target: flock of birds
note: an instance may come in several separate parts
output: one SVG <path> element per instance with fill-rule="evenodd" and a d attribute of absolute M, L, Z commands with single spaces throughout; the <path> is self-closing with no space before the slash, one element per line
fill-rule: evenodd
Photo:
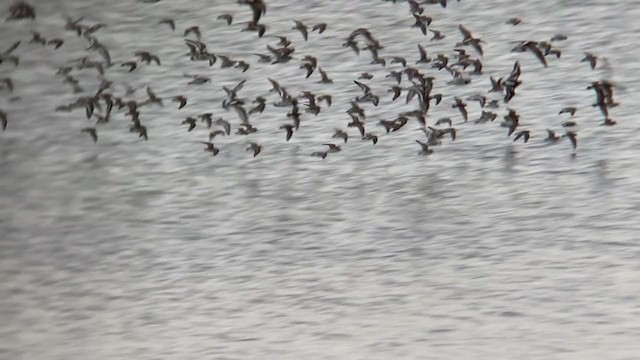
<path fill-rule="evenodd" d="M 507 106 L 522 84 L 520 63 L 516 61 L 508 78 L 490 78 L 491 86 L 487 93 L 475 95 L 462 99 L 455 96 L 450 106 L 459 111 L 462 121 L 456 121 L 449 117 L 440 118 L 430 124 L 429 109 L 442 103 L 444 95 L 433 91 L 436 78 L 429 72 L 446 71 L 452 78 L 446 85 L 464 86 L 471 81 L 471 77 L 483 74 L 482 67 L 483 46 L 486 42 L 461 24 L 457 26 L 461 37 L 450 53 L 438 53 L 432 58 L 425 47 L 418 42 L 415 60 L 399 56 L 380 56 L 384 47 L 367 28 L 354 29 L 343 42 L 343 48 L 357 56 L 366 51 L 371 55 L 371 62 L 384 68 L 394 67 L 386 76 L 393 84 L 385 95 L 399 102 L 403 93 L 405 104 L 415 104 L 415 110 L 401 113 L 393 119 L 367 121 L 365 107 L 377 107 L 383 94 L 376 94 L 366 82 L 374 77 L 371 73 L 363 73 L 352 81 L 362 92 L 349 103 L 347 128 L 336 129 L 322 149 L 310 154 L 322 158 L 342 150 L 342 146 L 355 136 L 376 146 L 379 138 L 374 129 L 382 129 L 388 134 L 401 130 L 410 122 L 416 121 L 425 137 L 417 140 L 422 155 L 427 155 L 446 138 L 456 141 L 456 127 L 462 124 L 494 122 L 498 117 L 496 109 L 506 106 L 506 113 L 499 124 L 514 141 L 528 142 L 532 133 L 521 124 L 519 112 Z M 83 19 L 67 18 L 64 28 L 86 41 L 86 56 L 58 69 L 57 73 L 78 97 L 74 102 L 58 106 L 55 111 L 68 112 L 84 109 L 87 119 L 95 121 L 95 125 L 80 130 L 98 142 L 100 127 L 110 121 L 114 111 L 122 111 L 130 120 L 129 131 L 144 140 L 149 140 L 149 134 L 141 119 L 141 111 L 147 106 L 163 106 L 168 99 L 180 110 L 191 102 L 186 96 L 177 95 L 166 98 L 158 96 L 150 86 L 146 86 L 146 101 L 130 100 L 135 90 L 130 88 L 123 97 L 112 94 L 114 82 L 107 79 L 109 72 L 119 68 L 131 72 L 142 66 L 162 66 L 159 55 L 144 51 L 135 52 L 133 60 L 113 61 L 109 51 L 98 38 L 99 32 L 109 24 L 86 24 Z M 235 135 L 249 137 L 258 130 L 249 119 L 266 111 L 267 105 L 291 109 L 286 113 L 287 122 L 279 126 L 288 142 L 300 128 L 302 116 L 315 116 L 332 104 L 332 95 L 303 91 L 299 94 L 292 94 L 275 79 L 267 78 L 272 87 L 269 93 L 277 96 L 275 101 L 268 100 L 266 95 L 250 100 L 239 95 L 247 80 L 241 80 L 233 87 L 222 86 L 226 96 L 221 105 L 224 110 L 236 112 L 239 120 L 237 124 L 209 112 L 187 117 L 181 123 L 189 132 L 204 122 L 210 131 L 204 150 L 215 156 L 221 151 L 215 142 L 218 137 Z M 320 75 L 319 83 L 328 87 L 334 82 L 313 55 L 297 57 L 288 34 L 267 34 L 279 40 L 276 45 L 267 45 L 268 54 L 253 54 L 256 62 L 276 66 L 292 62 L 297 63 L 308 79 L 314 72 Z M 237 70 L 239 77 L 251 69 L 253 63 L 247 59 L 236 59 L 209 51 L 198 26 L 190 26 L 182 32 L 189 60 Z M 447 7 L 447 0 L 408 0 L 409 14 L 415 22 L 411 26 L 432 41 L 440 41 L 447 35 L 430 27 L 434 19 L 424 14 L 426 5 Z M 563 52 L 555 45 L 567 39 L 564 34 L 557 34 L 548 41 L 524 41 L 516 43 L 511 52 L 532 53 L 544 68 L 548 66 L 547 57 L 561 58 Z M 614 86 L 609 80 L 593 81 L 587 88 L 595 92 L 595 104 L 604 118 L 602 125 L 611 126 L 617 124 L 609 115 L 610 109 L 618 105 L 613 96 Z M 268 29 L 262 21 L 267 11 L 267 0 L 236 0 L 239 5 L 251 7 L 252 16 L 240 31 L 255 32 L 258 37 L 266 36 Z M 575 120 L 563 122 L 564 135 L 548 128 L 545 142 L 553 144 L 566 138 L 576 150 L 578 142 Z M 36 9 L 25 1 L 16 1 L 10 8 L 6 21 L 36 21 Z M 294 20 L 291 30 L 299 33 L 301 41 L 307 41 L 312 32 L 321 36 L 329 26 L 325 23 L 309 24 Z M 96 91 L 86 92 L 72 72 L 83 70 L 98 72 L 100 83 Z M 19 66 L 20 58 L 17 53 L 22 41 L 17 41 L 0 53 L 0 66 Z M 40 33 L 34 31 L 29 43 L 58 49 L 65 46 L 62 38 L 45 39 Z M 470 123 L 467 108 L 467 101 L 477 102 L 482 110 L 480 117 Z M 198 86 L 213 82 L 208 75 L 184 75 L 189 77 L 188 86 Z M 169 31 L 176 31 L 178 25 L 172 18 L 159 19 L 156 25 Z M 0 92 L 14 92 L 14 84 L 10 76 L 0 79 Z M 247 141 L 246 150 L 256 157 L 264 147 L 256 141 Z M 592 70 L 598 66 L 598 55 L 586 52 L 583 60 Z M 10 129 L 11 115 L 0 108 L 0 119 L 4 132 Z M 233 14 L 221 14 L 215 19 L 230 26 L 237 21 Z M 564 107 L 559 112 L 573 117 L 578 109 L 574 107 Z M 516 26 L 523 21 L 514 17 L 505 21 L 508 26 Z M 137 0 L 144 3 L 155 3 L 160 0 Z"/>

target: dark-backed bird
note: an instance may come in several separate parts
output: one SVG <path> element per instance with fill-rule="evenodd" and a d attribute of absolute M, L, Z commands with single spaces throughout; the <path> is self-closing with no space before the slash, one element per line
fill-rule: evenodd
<path fill-rule="evenodd" d="M 305 41 L 307 41 L 308 37 L 308 31 L 307 26 L 300 21 L 298 20 L 294 20 L 294 21 L 296 25 L 290 29 L 294 30 L 298 30 L 302 35 Z"/>
<path fill-rule="evenodd" d="M 393 58 L 392 56 L 391 64 L 398 63 L 402 65 L 404 67 L 406 67 L 407 63 L 405 58 L 398 56 L 394 56 Z"/>
<path fill-rule="evenodd" d="M 328 151 L 319 151 L 311 153 L 311 156 L 320 157 L 320 158 L 325 159 L 328 153 Z"/>
<path fill-rule="evenodd" d="M 11 92 L 13 92 L 14 88 L 13 82 L 11 78 L 7 77 L 5 78 L 0 79 L 0 85 L 3 84 L 5 85 L 0 87 L 1 90 L 4 86 Z"/>
<path fill-rule="evenodd" d="M 227 25 L 231 25 L 233 20 L 233 19 L 232 15 L 228 14 L 222 14 L 217 17 L 218 20 L 222 20 L 226 21 Z"/>
<path fill-rule="evenodd" d="M 210 78 L 202 75 L 196 75 L 192 77 L 193 79 L 186 84 L 189 85 L 201 85 L 205 83 L 209 82 L 212 80 Z"/>
<path fill-rule="evenodd" d="M 429 58 L 426 50 L 419 44 L 418 43 L 418 48 L 420 57 L 416 63 L 429 63 L 431 60 L 431 58 Z"/>
<path fill-rule="evenodd" d="M 8 123 L 8 116 L 6 112 L 2 110 L 0 110 L 0 120 L 1 126 L 3 131 L 6 130 Z"/>
<path fill-rule="evenodd" d="M 148 101 L 146 102 L 150 103 L 159 104 L 157 105 L 163 106 L 163 103 L 162 98 L 158 97 L 152 89 L 148 86 L 146 88 L 146 92 L 148 96 Z"/>
<path fill-rule="evenodd" d="M 422 142 L 418 140 L 415 140 L 421 147 L 422 150 L 419 153 L 419 154 L 424 155 L 432 154 L 434 150 L 430 149 L 428 143 Z"/>
<path fill-rule="evenodd" d="M 209 138 L 210 143 L 215 137 L 219 135 L 223 136 L 227 135 L 226 134 L 224 130 L 215 130 L 211 132 L 210 131 Z"/>
<path fill-rule="evenodd" d="M 523 48 L 527 50 L 528 50 L 535 55 L 538 60 L 542 63 L 544 67 L 547 67 L 548 65 L 544 56 L 537 43 L 530 41 L 528 41 L 523 44 Z"/>
<path fill-rule="evenodd" d="M 514 143 L 522 137 L 524 139 L 524 143 L 527 143 L 529 139 L 530 135 L 530 131 L 526 130 L 524 130 L 516 133 L 514 134 L 516 135 L 513 141 Z"/>
<path fill-rule="evenodd" d="M 86 133 L 90 135 L 94 142 L 97 142 L 98 138 L 96 128 L 92 127 L 89 127 L 81 129 L 81 133 Z"/>
<path fill-rule="evenodd" d="M 425 36 L 427 32 L 427 28 L 431 23 L 433 19 L 431 17 L 414 13 L 413 14 L 415 21 L 415 23 L 411 26 L 414 27 L 419 27 Z"/>
<path fill-rule="evenodd" d="M 447 0 L 424 0 L 420 3 L 424 4 L 435 5 L 441 5 L 441 7 L 446 8 L 447 4 Z M 458 0 L 459 3 L 460 0 Z"/>
<path fill-rule="evenodd" d="M 335 129 L 334 136 L 333 134 L 332 138 L 342 138 L 346 144 L 348 137 L 349 137 L 347 133 L 339 129 Z"/>
<path fill-rule="evenodd" d="M 231 131 L 231 127 L 230 123 L 222 118 L 219 118 L 215 120 L 215 124 L 223 127 L 227 135 L 230 135 Z"/>
<path fill-rule="evenodd" d="M 165 24 L 169 26 L 172 30 L 175 30 L 175 23 L 173 19 L 166 18 L 159 21 L 159 24 Z"/>
<path fill-rule="evenodd" d="M 347 124 L 347 127 L 354 127 L 358 128 L 359 131 L 361 136 L 365 136 L 365 131 L 364 122 L 360 119 L 358 115 L 354 114 L 350 114 L 352 121 Z"/>
<path fill-rule="evenodd" d="M 213 114 L 211 113 L 204 113 L 197 116 L 200 117 L 201 121 L 201 122 L 205 122 L 207 124 L 207 128 L 209 129 L 211 128 L 213 123 L 213 118 L 212 120 Z"/>
<path fill-rule="evenodd" d="M 431 41 L 437 41 L 445 38 L 445 36 L 442 32 L 437 30 L 429 29 L 433 34 L 433 35 L 430 40 Z"/>
<path fill-rule="evenodd" d="M 329 146 L 329 150 L 326 152 L 333 153 L 341 151 L 341 147 L 338 145 L 337 145 L 330 143 L 324 143 L 323 145 Z"/>
<path fill-rule="evenodd" d="M 187 103 L 187 98 L 183 96 L 176 96 L 172 98 L 173 103 L 174 102 L 178 102 L 179 104 L 179 105 L 178 109 L 182 109 Z"/>
<path fill-rule="evenodd" d="M 586 51 L 585 56 L 581 61 L 582 62 L 587 62 L 589 63 L 592 70 L 596 67 L 597 63 L 597 59 L 598 59 L 597 55 L 587 52 Z"/>
<path fill-rule="evenodd" d="M 191 131 L 196 127 L 197 119 L 196 119 L 192 117 L 188 117 L 181 123 L 182 125 L 187 124 L 189 125 L 189 127 L 187 131 Z"/>
<path fill-rule="evenodd" d="M 249 142 L 248 145 L 250 146 L 245 149 L 247 151 L 253 151 L 253 157 L 255 157 L 261 152 L 262 148 L 262 146 L 254 142 Z"/>
<path fill-rule="evenodd" d="M 450 107 L 454 108 L 458 108 L 465 122 L 469 121 L 468 120 L 468 116 L 466 108 L 466 103 L 462 100 L 460 98 L 454 97 L 455 103 Z"/>
<path fill-rule="evenodd" d="M 271 56 L 262 54 L 255 53 L 252 55 L 258 56 L 259 58 L 258 62 L 261 63 L 271 63 L 273 60 Z"/>
<path fill-rule="evenodd" d="M 250 65 L 247 63 L 241 60 L 236 62 L 235 67 L 236 68 L 242 69 L 242 71 L 243 73 L 247 71 L 249 69 Z"/>
<path fill-rule="evenodd" d="M 450 118 L 446 117 L 445 118 L 441 118 L 436 121 L 435 126 L 439 126 L 443 124 L 448 124 L 450 128 L 452 125 L 452 121 Z"/>
<path fill-rule="evenodd" d="M 565 113 L 569 113 L 572 116 L 574 116 L 577 109 L 574 107 L 566 107 L 564 108 L 563 108 L 559 111 L 558 115 Z"/>
<path fill-rule="evenodd" d="M 511 18 L 505 23 L 507 24 L 515 26 L 523 22 L 522 21 L 520 18 L 514 17 L 515 18 Z"/>
<path fill-rule="evenodd" d="M 47 45 L 51 45 L 54 46 L 54 49 L 58 49 L 59 48 L 63 45 L 64 41 L 63 39 L 55 38 L 53 39 L 49 39 L 51 40 L 47 41 Z"/>
<path fill-rule="evenodd" d="M 134 57 L 139 57 L 142 62 L 145 62 L 148 66 L 152 61 L 155 62 L 158 66 L 162 65 L 158 56 L 150 53 L 151 52 L 145 51 L 139 51 L 134 53 Z"/>
<path fill-rule="evenodd" d="M 319 34 L 321 34 L 326 30 L 327 24 L 325 23 L 320 23 L 318 24 L 317 24 L 312 27 L 312 31 L 316 31 L 317 30 Z"/>
<path fill-rule="evenodd" d="M 196 35 L 197 39 L 200 40 L 201 38 L 201 34 L 199 26 L 192 26 L 185 29 L 184 33 L 184 37 L 186 37 L 190 34 L 192 33 Z"/>
<path fill-rule="evenodd" d="M 46 39 L 42 37 L 40 33 L 35 31 L 32 31 L 32 37 L 29 43 L 38 43 L 45 47 L 46 44 Z"/>
<path fill-rule="evenodd" d="M 546 129 L 547 133 L 547 137 L 545 138 L 545 142 L 554 143 L 555 143 L 560 140 L 561 137 L 556 134 L 555 131 L 554 131 L 550 129 Z"/>
<path fill-rule="evenodd" d="M 479 94 L 475 94 L 477 95 L 473 95 L 466 98 L 466 100 L 471 101 L 478 101 L 479 104 L 481 108 L 484 108 L 487 100 L 486 96 L 481 95 Z"/>
<path fill-rule="evenodd" d="M 321 77 L 320 83 L 333 83 L 333 80 L 329 78 L 326 72 L 321 69 L 323 68 L 319 67 L 318 68 L 318 72 L 320 73 Z"/>
<path fill-rule="evenodd" d="M 503 79 L 501 78 L 497 79 L 497 80 L 492 77 L 494 76 L 490 76 L 490 79 L 492 87 L 489 91 L 490 92 L 501 92 L 504 90 L 504 86 Z"/>
<path fill-rule="evenodd" d="M 485 111 L 483 110 L 480 117 L 476 120 L 475 121 L 476 124 L 481 123 L 485 123 L 488 121 L 493 121 L 497 118 L 497 114 L 489 111 Z"/>
<path fill-rule="evenodd" d="M 388 90 L 388 92 L 393 92 L 394 94 L 392 100 L 395 100 L 401 95 L 402 89 L 400 86 L 392 86 L 391 89 Z"/>
<path fill-rule="evenodd" d="M 249 135 L 258 131 L 259 130 L 251 125 L 252 124 L 246 123 L 241 123 L 240 126 L 241 126 L 236 132 L 237 135 Z"/>
<path fill-rule="evenodd" d="M 219 149 L 215 147 L 215 145 L 211 142 L 201 142 L 203 141 L 199 142 L 206 145 L 206 147 L 204 150 L 212 153 L 212 156 L 216 156 L 219 152 Z"/>
<path fill-rule="evenodd" d="M 290 124 L 287 124 L 280 126 L 279 129 L 285 129 L 286 131 L 286 141 L 289 141 L 291 138 L 293 134 L 293 130 L 295 126 Z"/>
<path fill-rule="evenodd" d="M 240 31 L 250 31 L 257 32 L 259 39 L 263 36 L 266 31 L 266 26 L 262 24 L 258 24 L 252 21 L 245 24 L 247 26 Z"/>
<path fill-rule="evenodd" d="M 372 141 L 373 145 L 376 145 L 378 141 L 378 136 L 372 133 L 367 133 L 361 138 L 364 140 L 368 140 Z"/>
<path fill-rule="evenodd" d="M 321 95 L 317 97 L 317 102 L 319 103 L 323 101 L 327 104 L 328 107 L 331 107 L 332 103 L 332 96 L 327 94 L 328 95 Z"/>
<path fill-rule="evenodd" d="M 250 115 L 256 113 L 261 113 L 264 111 L 266 104 L 266 99 L 260 96 L 258 96 L 251 102 L 258 104 L 247 113 Z"/>
<path fill-rule="evenodd" d="M 618 123 L 614 120 L 608 117 L 604 119 L 604 121 L 599 125 L 608 126 L 612 126 L 617 124 Z"/>

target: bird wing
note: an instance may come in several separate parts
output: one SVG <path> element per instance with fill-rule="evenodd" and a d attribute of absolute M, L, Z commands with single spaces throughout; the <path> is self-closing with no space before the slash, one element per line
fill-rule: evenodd
<path fill-rule="evenodd" d="M 356 80 L 354 80 L 354 83 L 360 87 L 364 93 L 365 95 L 370 93 L 371 91 L 369 87 L 369 86 L 360 82 Z"/>
<path fill-rule="evenodd" d="M 111 58 L 109 53 L 107 49 L 101 46 L 102 47 L 98 47 L 96 50 L 103 58 L 108 66 L 111 66 Z"/>
<path fill-rule="evenodd" d="M 473 41 L 471 44 L 473 48 L 477 51 L 480 56 L 483 56 L 483 50 L 481 46 L 479 41 Z"/>
<path fill-rule="evenodd" d="M 542 64 L 546 67 L 548 66 L 545 58 L 544 55 L 540 49 L 535 45 L 531 43 L 527 43 L 525 46 L 528 50 L 532 52 Z"/>
<path fill-rule="evenodd" d="M 279 84 L 279 83 L 274 80 L 270 78 L 268 78 L 268 79 L 272 85 L 273 86 L 272 91 L 276 91 L 280 93 L 281 92 L 281 88 Z"/>
<path fill-rule="evenodd" d="M 19 40 L 12 44 L 8 49 L 3 52 L 3 55 L 8 55 L 10 54 L 20 45 L 21 41 Z"/>
<path fill-rule="evenodd" d="M 425 58 L 427 57 L 427 53 L 425 49 L 419 44 L 418 43 L 418 47 L 419 53 L 421 57 L 421 58 Z"/>
<path fill-rule="evenodd" d="M 571 133 L 571 132 L 567 134 L 571 142 L 574 149 L 577 148 L 577 138 L 575 133 Z"/>
<path fill-rule="evenodd" d="M 473 37 L 472 33 L 461 24 L 459 24 L 458 27 L 459 30 L 462 34 L 464 38 L 463 42 L 465 40 L 471 39 Z"/>
<path fill-rule="evenodd" d="M 322 80 L 329 80 L 329 79 L 326 72 L 324 71 L 319 67 L 318 66 L 318 71 L 320 72 Z"/>
<path fill-rule="evenodd" d="M 258 1 L 250 3 L 249 4 L 250 6 L 253 14 L 252 21 L 254 24 L 258 24 L 258 20 L 259 21 L 262 14 L 263 14 L 263 10 L 260 5 Z"/>
<path fill-rule="evenodd" d="M 248 124 L 248 115 L 246 111 L 243 106 L 237 105 L 232 106 L 237 113 L 241 120 L 243 124 Z"/>
<path fill-rule="evenodd" d="M 242 89 L 244 84 L 246 81 L 246 79 L 240 82 L 234 87 L 232 91 L 235 93 Z"/>

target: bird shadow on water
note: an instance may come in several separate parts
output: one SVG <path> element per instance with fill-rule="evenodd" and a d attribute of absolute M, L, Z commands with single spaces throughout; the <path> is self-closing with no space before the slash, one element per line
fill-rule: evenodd
<path fill-rule="evenodd" d="M 503 173 L 511 175 L 517 172 L 515 168 L 518 163 L 518 152 L 513 144 L 509 144 L 509 145 L 505 147 L 504 151 L 503 162 Z"/>
<path fill-rule="evenodd" d="M 595 175 L 593 185 L 595 190 L 599 193 L 606 195 L 614 186 L 615 181 L 610 176 L 609 165 L 609 161 L 605 159 L 601 159 L 596 161 L 593 165 Z"/>

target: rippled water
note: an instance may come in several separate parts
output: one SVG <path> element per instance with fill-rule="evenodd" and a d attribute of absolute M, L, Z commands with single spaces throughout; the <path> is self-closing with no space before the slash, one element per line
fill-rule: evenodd
<path fill-rule="evenodd" d="M 251 53 L 262 52 L 275 39 L 241 31 L 241 24 L 228 27 L 215 16 L 229 11 L 239 24 L 251 18 L 249 8 L 230 1 L 163 1 L 159 2 L 36 1 L 37 21 L 0 23 L 2 49 L 21 38 L 20 67 L 0 64 L 0 77 L 12 76 L 16 92 L 0 92 L 0 106 L 10 114 L 10 124 L 0 138 L 0 358 L 6 359 L 536 359 L 637 359 L 640 355 L 640 250 L 640 193 L 637 132 L 638 50 L 640 2 L 619 0 L 451 1 L 448 7 L 425 6 L 434 27 L 447 35 L 443 42 L 431 43 L 415 28 L 406 4 L 359 0 L 305 1 L 267 0 L 267 34 L 286 34 L 293 42 L 298 58 L 311 53 L 334 80 L 334 85 L 318 84 L 318 74 L 306 80 L 297 60 L 274 66 L 258 64 Z M 463 88 L 445 85 L 448 75 L 429 70 L 446 99 L 431 111 L 431 119 L 461 116 L 450 106 L 454 95 L 465 96 L 490 89 L 488 75 L 507 76 L 516 58 L 521 61 L 523 85 L 510 105 L 522 114 L 522 126 L 533 131 L 529 144 L 512 143 L 496 124 L 458 126 L 458 139 L 436 148 L 430 157 L 417 156 L 415 123 L 387 137 L 375 123 L 414 108 L 390 101 L 388 71 L 400 66 L 369 65 L 369 54 L 357 56 L 340 45 L 356 27 L 368 27 L 383 45 L 381 56 L 403 55 L 415 63 L 419 41 L 433 54 L 449 50 L 460 39 L 459 22 L 485 40 L 484 74 Z M 114 93 L 122 95 L 125 83 L 135 87 L 151 86 L 162 98 L 184 93 L 191 102 L 181 111 L 174 104 L 142 108 L 141 120 L 149 127 L 149 142 L 137 140 L 120 111 L 109 124 L 100 128 L 96 145 L 79 129 L 89 125 L 83 112 L 53 113 L 54 108 L 77 98 L 54 72 L 71 59 L 85 56 L 85 42 L 64 29 L 64 15 L 109 24 L 95 35 L 109 48 L 115 62 L 127 61 L 142 48 L 159 54 L 163 66 L 143 66 L 130 74 L 116 65 L 105 76 L 116 83 Z M 280 129 L 288 109 L 271 107 L 251 120 L 260 131 L 248 138 L 263 144 L 263 152 L 255 159 L 244 151 L 246 138 L 235 136 L 218 141 L 222 153 L 213 159 L 201 149 L 208 132 L 201 124 L 189 134 L 180 122 L 187 116 L 209 111 L 238 123 L 235 113 L 222 110 L 223 87 L 248 79 L 240 96 L 252 99 L 271 88 L 265 76 L 274 77 L 295 94 L 303 90 L 334 94 L 334 104 L 315 117 L 304 115 L 301 128 L 287 144 Z M 360 93 L 351 81 L 364 71 L 373 73 L 372 89 L 384 97 L 379 107 L 365 105 L 370 130 L 381 135 L 377 147 L 354 138 L 325 160 L 308 156 L 331 138 L 334 127 L 346 127 L 348 101 Z M 246 73 L 188 61 L 181 32 L 191 25 L 200 25 L 210 51 L 250 61 L 252 68 Z M 568 34 L 561 57 L 544 69 L 531 54 L 510 54 L 511 41 L 548 39 L 556 33 Z M 578 105 L 579 145 L 575 158 L 567 141 L 551 147 L 544 146 L 545 127 L 560 128 L 559 108 Z M 618 107 L 610 111 L 618 126 L 602 128 L 588 83 L 605 77 L 617 82 Z M 292 29 L 292 18 L 329 24 L 325 34 L 311 33 L 307 43 Z M 67 41 L 58 51 L 28 43 L 31 29 Z M 97 88 L 95 70 L 73 71 L 89 93 Z M 213 82 L 201 87 L 187 87 L 183 73 L 211 75 Z M 609 59 L 592 72 L 580 59 L 589 50 Z M 176 19 L 177 32 L 156 23 L 167 15 Z M 503 23 L 513 15 L 524 19 L 516 28 Z M 478 104 L 469 102 L 470 119 L 480 116 Z M 143 101 L 144 89 L 133 96 Z"/>

